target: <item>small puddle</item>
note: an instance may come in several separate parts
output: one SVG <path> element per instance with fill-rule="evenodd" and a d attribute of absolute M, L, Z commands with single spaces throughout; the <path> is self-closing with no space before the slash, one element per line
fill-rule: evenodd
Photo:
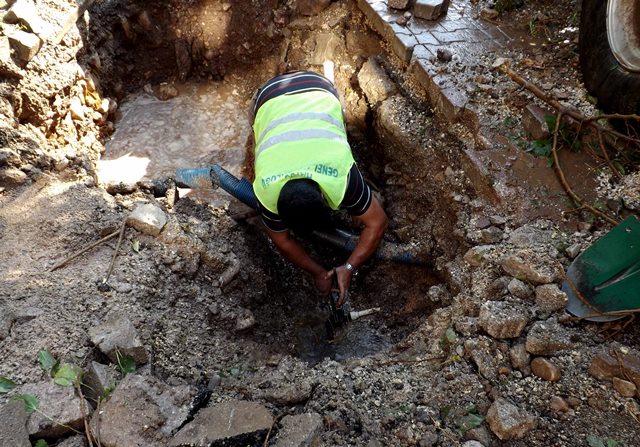
<path fill-rule="evenodd" d="M 380 333 L 375 327 L 375 317 L 367 317 L 346 324 L 338 330 L 334 339 L 329 342 L 325 326 L 326 315 L 321 312 L 301 314 L 296 320 L 294 329 L 295 337 L 295 347 L 298 357 L 312 365 L 319 363 L 327 357 L 337 361 L 343 361 L 347 359 L 365 357 L 390 348 L 392 344 L 390 338 Z"/>
<path fill-rule="evenodd" d="M 164 101 L 144 92 L 131 95 L 122 105 L 114 134 L 107 143 L 105 153 L 98 165 L 98 175 L 101 182 L 109 184 L 120 183 L 130 184 L 142 180 L 152 180 L 174 175 L 176 168 L 205 166 L 217 162 L 238 177 L 241 173 L 246 153 L 245 145 L 251 130 L 247 113 L 248 98 L 239 92 L 240 88 L 229 82 L 211 82 L 204 84 L 191 83 L 176 86 L 179 93 L 177 97 Z M 217 205 L 228 202 L 228 195 L 219 191 L 198 191 L 198 195 Z"/>

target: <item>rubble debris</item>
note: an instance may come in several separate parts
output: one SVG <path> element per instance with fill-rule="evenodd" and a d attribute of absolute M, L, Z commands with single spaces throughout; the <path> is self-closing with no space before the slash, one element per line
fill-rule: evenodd
<path fill-rule="evenodd" d="M 67 387 L 58 385 L 51 380 L 47 380 L 37 383 L 27 383 L 21 387 L 21 393 L 35 396 L 39 400 L 38 411 L 30 414 L 27 424 L 27 431 L 32 438 L 57 438 L 75 429 L 79 430 L 84 424 L 84 416 L 89 416 L 82 413 L 82 408 L 88 409 L 92 408 L 86 400 L 83 406 L 80 399 L 75 393 L 74 387 Z"/>
<path fill-rule="evenodd" d="M 383 101 L 397 92 L 396 84 L 391 81 L 382 67 L 376 62 L 375 58 L 369 58 L 363 65 L 358 74 L 358 82 L 368 101 L 372 106 Z"/>
<path fill-rule="evenodd" d="M 550 138 L 551 134 L 548 128 L 547 121 L 548 116 L 552 117 L 556 115 L 552 112 L 534 104 L 530 104 L 523 110 L 522 123 L 524 130 L 529 137 L 534 140 L 542 140 Z"/>
<path fill-rule="evenodd" d="M 17 401 L 9 401 L 0 407 L 0 421 L 3 421 L 0 425 L 0 445 L 16 447 L 32 447 L 29 439 L 29 435 L 26 428 L 27 421 L 29 416 L 26 411 L 24 403 Z"/>
<path fill-rule="evenodd" d="M 520 409 L 511 403 L 504 399 L 498 398 L 492 404 L 487 414 L 486 419 L 493 433 L 501 440 L 519 439 L 525 436 L 527 432 L 531 430 L 537 426 L 537 419 L 533 416 Z"/>
<path fill-rule="evenodd" d="M 148 354 L 133 324 L 126 316 L 116 313 L 111 313 L 103 323 L 98 326 L 89 329 L 89 335 L 92 342 L 102 352 L 109 357 L 114 364 L 118 364 L 122 356 L 129 356 L 133 358 L 137 365 L 148 363 Z"/>
<path fill-rule="evenodd" d="M 201 410 L 196 414 L 195 418 L 180 430 L 169 443 L 169 447 L 178 447 L 186 445 L 197 447 L 205 447 L 215 443 L 232 442 L 245 445 L 251 444 L 271 429 L 274 419 L 270 412 L 263 406 L 255 402 L 231 400 Z"/>
<path fill-rule="evenodd" d="M 539 321 L 533 324 L 527 335 L 526 342 L 526 348 L 529 353 L 536 355 L 548 356 L 563 352 L 574 347 L 575 343 L 571 341 L 571 333 L 555 320 L 550 319 L 545 321 Z"/>
<path fill-rule="evenodd" d="M 83 383 L 86 387 L 84 394 L 90 401 L 97 402 L 99 398 L 104 398 L 109 392 L 114 390 L 120 378 L 120 374 L 112 367 L 92 361 L 88 366 L 83 376 Z"/>
<path fill-rule="evenodd" d="M 528 370 L 530 363 L 530 354 L 526 350 L 525 343 L 519 343 L 512 346 L 509 351 L 511 363 L 514 368 L 523 371 Z"/>
<path fill-rule="evenodd" d="M 516 278 L 525 281 L 535 284 L 548 284 L 554 282 L 557 277 L 557 272 L 554 266 L 555 262 L 546 254 L 537 254 L 528 249 L 523 249 L 500 259 L 499 263 L 507 273 Z"/>
<path fill-rule="evenodd" d="M 532 288 L 526 283 L 516 278 L 512 278 L 507 287 L 508 292 L 518 298 L 525 299 L 532 297 L 534 292 Z"/>
<path fill-rule="evenodd" d="M 620 350 L 610 351 L 605 350 L 594 356 L 589 369 L 590 374 L 600 380 L 610 381 L 615 377 L 626 380 L 630 379 L 634 382 L 636 386 L 640 386 L 640 355 L 637 351 L 624 348 Z"/>
<path fill-rule="evenodd" d="M 559 289 L 559 287 L 555 284 L 547 284 L 536 287 L 535 292 L 535 301 L 538 307 L 544 311 L 549 312 L 554 312 L 565 308 L 567 304 L 568 300 L 567 294 Z"/>
<path fill-rule="evenodd" d="M 479 318 L 479 324 L 488 334 L 495 338 L 502 339 L 519 337 L 530 320 L 531 316 L 529 308 L 526 304 L 509 301 L 488 301 L 481 306 Z"/>
<path fill-rule="evenodd" d="M 167 222 L 167 217 L 163 210 L 159 207 L 151 203 L 138 205 L 130 215 L 127 220 L 128 225 L 129 225 L 141 232 L 153 236 L 158 236 Z"/>
<path fill-rule="evenodd" d="M 280 421 L 281 427 L 275 440 L 275 447 L 302 447 L 315 445 L 319 440 L 319 436 L 323 428 L 323 420 L 319 413 L 305 413 L 298 415 L 287 415 Z"/>
<path fill-rule="evenodd" d="M 626 397 L 628 398 L 636 396 L 637 392 L 637 388 L 635 384 L 626 380 L 621 379 L 617 377 L 612 377 L 612 383 L 613 387 L 622 397 Z"/>

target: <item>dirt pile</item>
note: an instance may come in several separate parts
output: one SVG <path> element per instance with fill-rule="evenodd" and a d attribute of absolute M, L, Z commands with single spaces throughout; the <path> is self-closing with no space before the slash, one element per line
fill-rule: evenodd
<path fill-rule="evenodd" d="M 587 227 L 567 234 L 557 223 L 543 219 L 523 224 L 477 197 L 460 163 L 461 144 L 438 125 L 422 93 L 399 71 L 352 2 L 154 2 L 96 2 L 56 45 L 46 41 L 28 64 L 12 59 L 16 76 L 3 79 L 2 88 L 0 231 L 3 255 L 0 264 L 0 414 L 0 441 L 23 446 L 44 438 L 52 445 L 89 445 L 88 432 L 102 445 L 262 445 L 268 437 L 268 445 L 515 445 L 590 445 L 610 439 L 632 446 L 637 436 L 639 359 L 636 330 L 632 327 L 612 341 L 597 326 L 568 319 L 559 266 L 566 265 L 604 231 Z M 317 67 L 330 54 L 336 65 L 336 83 L 344 100 L 354 154 L 381 195 L 392 221 L 388 238 L 430 256 L 430 268 L 375 262 L 363 267 L 354 283 L 352 301 L 359 308 L 381 306 L 382 313 L 350 324 L 329 344 L 325 339 L 323 309 L 310 281 L 284 261 L 252 219 L 231 219 L 236 204 L 218 208 L 188 198 L 154 197 L 149 183 L 111 194 L 96 185 L 95 165 L 128 91 L 150 86 L 153 93 L 183 78 L 234 80 L 245 64 L 258 61 L 273 70 Z M 60 31 L 76 11 L 73 3 L 45 2 L 37 13 Z M 344 262 L 344 254 L 311 240 L 304 243 L 327 264 Z M 72 254 L 109 235 L 109 239 L 52 271 Z M 247 79 L 238 90 L 247 96 L 263 79 Z M 83 386 L 72 386 L 83 370 Z"/>

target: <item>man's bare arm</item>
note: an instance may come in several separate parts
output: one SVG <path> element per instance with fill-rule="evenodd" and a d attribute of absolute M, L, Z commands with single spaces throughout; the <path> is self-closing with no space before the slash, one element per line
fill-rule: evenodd
<path fill-rule="evenodd" d="M 328 294 L 331 288 L 331 280 L 328 271 L 311 258 L 298 241 L 292 238 L 289 231 L 275 232 L 267 229 L 267 233 L 282 255 L 298 267 L 306 271 L 312 275 L 316 286 L 321 293 Z"/>

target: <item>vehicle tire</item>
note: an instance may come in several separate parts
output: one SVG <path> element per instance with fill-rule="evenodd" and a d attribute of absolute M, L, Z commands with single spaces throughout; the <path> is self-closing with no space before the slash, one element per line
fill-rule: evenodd
<path fill-rule="evenodd" d="M 582 7 L 580 29 L 580 60 L 585 86 L 597 98 L 599 108 L 608 113 L 616 113 L 633 114 L 640 113 L 640 64 L 637 58 L 637 52 L 631 55 L 631 63 L 627 60 L 621 63 L 620 56 L 615 55 L 607 31 L 607 20 L 610 26 L 615 22 L 614 15 L 607 17 L 608 3 L 614 1 L 619 4 L 624 3 L 628 7 L 633 1 L 631 22 L 635 20 L 636 24 L 625 29 L 633 29 L 626 34 L 633 47 L 640 51 L 640 30 L 637 24 L 637 19 L 640 15 L 640 0 L 582 0 Z M 618 39 L 625 33 L 616 33 Z"/>

